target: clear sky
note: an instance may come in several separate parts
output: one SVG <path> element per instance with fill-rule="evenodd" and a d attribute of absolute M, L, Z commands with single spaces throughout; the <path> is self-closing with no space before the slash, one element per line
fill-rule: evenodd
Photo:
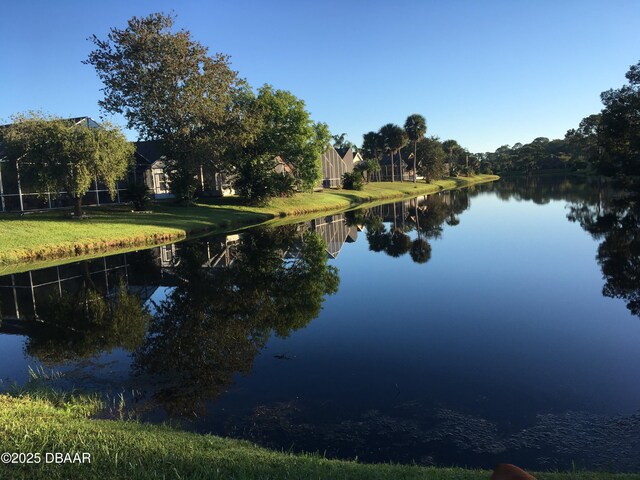
<path fill-rule="evenodd" d="M 348 140 L 361 144 L 362 134 L 392 121 L 401 125 L 409 114 L 422 113 L 427 119 L 429 133 L 444 139 L 453 138 L 473 152 L 493 151 L 502 144 L 526 143 L 540 136 L 559 139 L 585 116 L 601 109 L 599 93 L 623 85 L 628 67 L 640 61 L 640 0 L 458 0 L 440 1 L 410 0 L 274 1 L 150 1 L 0 0 L 0 120 L 8 121 L 11 114 L 37 109 L 57 116 L 101 116 L 96 102 L 101 98 L 100 83 L 92 67 L 82 64 L 93 45 L 86 39 L 93 34 L 105 39 L 110 27 L 125 28 L 128 18 L 158 11 L 177 13 L 177 26 L 191 31 L 193 38 L 208 46 L 211 52 L 231 54 L 233 67 L 255 88 L 266 82 L 302 97 L 315 120 L 327 122 L 333 133 L 347 133 Z M 124 126 L 122 117 L 111 119 Z"/>

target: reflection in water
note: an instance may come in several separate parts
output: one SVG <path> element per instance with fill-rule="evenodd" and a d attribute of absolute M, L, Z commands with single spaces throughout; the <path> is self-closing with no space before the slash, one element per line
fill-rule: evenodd
<path fill-rule="evenodd" d="M 248 374 L 256 357 L 272 333 L 284 338 L 319 315 L 324 297 L 337 291 L 339 280 L 336 268 L 327 264 L 328 257 L 337 257 L 344 241 L 355 240 L 357 230 L 347 226 L 341 214 L 300 225 L 291 225 L 270 229 L 255 229 L 242 235 L 229 235 L 220 239 L 191 242 L 95 260 L 81 261 L 71 265 L 4 277 L 0 286 L 2 304 L 13 307 L 3 309 L 2 333 L 26 334 L 25 352 L 49 366 L 84 359 L 120 348 L 134 353 L 134 370 L 146 379 L 151 401 L 141 408 L 148 409 L 160 405 L 171 415 L 202 413 L 203 401 L 215 399 L 233 380 L 234 374 Z M 158 302 L 148 300 L 159 286 L 168 289 L 168 294 Z"/>
<path fill-rule="evenodd" d="M 113 295 L 107 296 L 90 286 L 84 286 L 74 294 L 63 293 L 60 297 L 52 297 L 43 304 L 48 319 L 44 322 L 35 322 L 30 325 L 29 337 L 25 345 L 25 350 L 27 354 L 39 359 L 42 363 L 53 364 L 84 359 L 119 348 L 132 352 L 142 344 L 150 318 L 149 313 L 136 295 L 128 293 L 125 284 L 120 284 Z"/>
<path fill-rule="evenodd" d="M 585 202 L 592 204 L 598 201 L 604 195 L 611 195 L 613 190 L 610 184 L 598 178 L 564 176 L 546 176 L 521 176 L 501 178 L 499 182 L 481 186 L 483 191 L 493 191 L 497 197 L 503 200 L 531 201 L 539 205 L 547 204 L 553 200 L 572 202 Z"/>
<path fill-rule="evenodd" d="M 376 252 L 383 252 L 392 257 L 399 257 L 409 253 L 411 258 L 415 263 L 422 264 L 428 262 L 431 257 L 431 246 L 427 240 L 441 238 L 444 225 L 454 226 L 459 224 L 458 215 L 470 207 L 469 190 L 455 190 L 433 195 L 414 198 L 404 202 L 381 205 L 368 209 L 363 209 L 346 213 L 346 223 L 353 225 L 363 225 L 366 229 L 366 237 L 368 241 L 370 250 Z M 416 238 L 412 240 L 408 234 L 416 231 Z"/>
<path fill-rule="evenodd" d="M 273 229 L 255 229 L 243 234 L 189 242 L 8 276 L 0 278 L 0 304 L 3 317 L 2 332 L 26 335 L 25 352 L 48 366 L 90 358 L 118 348 L 134 353 L 134 370 L 145 383 L 149 398 L 143 409 L 160 405 L 171 415 L 202 413 L 205 400 L 215 399 L 233 380 L 235 374 L 249 374 L 256 357 L 272 334 L 283 337 L 305 326 L 319 314 L 324 297 L 337 291 L 339 281 L 337 269 L 327 264 L 327 258 L 337 258 L 345 242 L 356 242 L 358 230 L 365 229 L 370 249 L 396 257 L 409 253 L 415 263 L 426 263 L 432 255 L 428 239 L 441 237 L 443 223 L 457 224 L 457 215 L 469 206 L 468 191 L 456 191 L 315 219 L 305 224 L 283 226 Z M 159 301 L 153 300 L 157 288 L 167 292 Z M 409 235 L 413 230 L 418 235 L 413 241 Z"/>
<path fill-rule="evenodd" d="M 0 334 L 24 335 L 25 353 L 49 366 L 70 365 L 81 370 L 90 361 L 99 361 L 101 352 L 120 351 L 127 357 L 125 379 L 116 379 L 137 391 L 129 406 L 145 418 L 196 418 L 192 428 L 245 438 L 273 447 L 326 451 L 329 456 L 361 458 L 367 460 L 490 466 L 506 452 L 533 468 L 567 468 L 576 457 L 585 465 L 608 467 L 608 460 L 615 457 L 619 469 L 638 469 L 638 457 L 620 450 L 640 433 L 640 418 L 571 411 L 564 399 L 535 389 L 564 392 L 551 373 L 548 385 L 527 385 L 527 370 L 548 369 L 544 360 L 510 343 L 520 321 L 525 329 L 545 320 L 528 323 L 525 315 L 501 319 L 501 309 L 509 310 L 509 302 L 494 304 L 495 323 L 481 308 L 489 294 L 479 288 L 467 289 L 463 280 L 447 283 L 445 262 L 458 252 L 451 249 L 447 258 L 438 239 L 458 240 L 470 223 L 462 215 L 474 196 L 488 192 L 502 199 L 546 204 L 556 200 L 570 202 L 569 220 L 577 222 L 600 242 L 597 259 L 605 278 L 604 295 L 624 299 L 632 313 L 639 315 L 639 212 L 636 198 L 618 195 L 609 185 L 590 181 L 536 177 L 505 179 L 492 184 L 317 218 L 307 223 L 184 242 L 148 250 L 0 277 Z M 459 301 L 446 290 L 464 292 L 481 321 L 457 315 Z M 379 285 L 391 285 L 409 294 L 387 310 Z M 385 271 L 365 263 L 386 258 L 399 269 L 385 280 Z M 549 333 L 532 330 L 527 338 L 535 347 L 552 348 L 556 339 L 536 344 Z M 342 267 L 342 291 L 351 289 L 352 297 L 326 299 L 338 290 L 338 272 L 329 259 Z M 519 278 L 508 271 L 487 269 L 485 277 Z M 492 351 L 492 337 L 502 341 L 507 330 L 503 353 Z M 496 372 L 506 372 L 513 362 L 512 377 L 495 379 Z M 288 345 L 260 355 L 266 345 Z M 324 307 L 330 312 L 311 324 Z M 510 289 L 493 278 L 496 289 Z M 505 395 L 495 395 L 494 381 Z M 515 298 L 518 309 L 527 296 Z M 571 334 L 580 341 L 579 327 Z M 517 389 L 524 382 L 525 395 Z"/>
<path fill-rule="evenodd" d="M 70 266 L 55 267 L 1 278 L 0 291 L 3 308 L 2 332 L 27 335 L 25 346 L 26 353 L 45 363 L 52 364 L 85 359 L 118 348 L 133 351 L 141 345 L 151 317 L 139 295 L 125 284 L 129 267 L 126 254 L 92 261 L 82 261 Z"/>
<path fill-rule="evenodd" d="M 203 400 L 215 399 L 231 382 L 235 373 L 249 374 L 255 358 L 273 332 L 282 337 L 304 326 L 318 315 L 325 295 L 336 293 L 339 279 L 335 268 L 328 266 L 325 245 L 320 236 L 304 227 L 293 225 L 270 230 L 264 229 L 253 230 L 242 237 L 224 268 L 201 268 L 208 260 L 195 243 L 180 250 L 180 261 L 175 268 L 175 274 L 180 280 L 171 293 L 156 306 L 156 313 L 144 345 L 135 355 L 135 367 L 138 372 L 154 374 L 158 380 L 154 399 L 172 414 L 202 413 Z"/>
<path fill-rule="evenodd" d="M 598 248 L 597 260 L 602 270 L 605 282 L 602 292 L 604 296 L 625 300 L 628 309 L 636 316 L 640 316 L 640 209 L 638 193 L 628 193 L 613 197 L 602 196 L 596 201 L 591 202 L 583 201 L 572 205 L 568 216 L 569 220 L 577 222 L 597 240 L 601 242 Z"/>

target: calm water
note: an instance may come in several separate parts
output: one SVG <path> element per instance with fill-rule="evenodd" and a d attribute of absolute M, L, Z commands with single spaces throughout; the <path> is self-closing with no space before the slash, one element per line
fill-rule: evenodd
<path fill-rule="evenodd" d="M 9 276 L 0 277 L 0 351 L 4 352 L 0 373 L 4 385 L 27 382 L 29 366 L 61 388 L 77 388 L 124 395 L 131 413 L 149 421 L 173 421 L 188 429 L 248 439 L 273 448 L 322 452 L 331 457 L 426 464 L 492 467 L 497 462 L 511 462 L 533 469 L 584 467 L 626 471 L 640 471 L 640 244 L 638 207 L 607 186 L 554 178 L 513 180 L 317 219 L 303 224 L 255 230 Z"/>

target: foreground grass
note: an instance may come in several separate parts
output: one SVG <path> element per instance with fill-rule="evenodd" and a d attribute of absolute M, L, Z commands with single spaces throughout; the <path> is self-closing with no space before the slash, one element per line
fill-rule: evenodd
<path fill-rule="evenodd" d="M 428 468 L 408 465 L 364 464 L 348 461 L 329 460 L 316 455 L 283 453 L 267 450 L 246 442 L 179 431 L 165 426 L 157 426 L 128 421 L 99 420 L 87 418 L 95 407 L 94 400 L 81 397 L 50 400 L 28 396 L 15 397 L 0 394 L 0 452 L 40 453 L 42 460 L 39 464 L 0 464 L 0 478 L 52 480 L 74 478 L 103 480 L 109 478 L 152 479 L 420 479 L 446 480 L 489 479 L 490 472 L 457 468 Z M 574 473 L 536 473 L 540 480 L 588 479 L 621 480 L 640 479 L 640 474 Z M 45 462 L 45 453 L 91 453 L 91 463 L 59 464 Z"/>
<path fill-rule="evenodd" d="M 424 184 L 379 182 L 367 185 L 363 191 L 329 190 L 321 192 L 297 194 L 293 197 L 274 199 L 267 206 L 253 207 L 241 205 L 238 199 L 233 197 L 187 207 L 180 207 L 166 203 L 155 206 L 153 212 L 134 213 L 124 206 L 87 208 L 88 219 L 79 221 L 71 219 L 68 212 L 53 211 L 23 215 L 5 214 L 0 217 L 0 274 L 12 273 L 26 267 L 15 267 L 21 263 L 73 257 L 129 248 L 172 242 L 193 233 L 206 231 L 223 232 L 261 223 L 273 218 L 317 212 L 338 211 L 369 202 L 430 193 L 495 180 L 497 176 L 479 175 L 471 178 L 455 178 Z"/>

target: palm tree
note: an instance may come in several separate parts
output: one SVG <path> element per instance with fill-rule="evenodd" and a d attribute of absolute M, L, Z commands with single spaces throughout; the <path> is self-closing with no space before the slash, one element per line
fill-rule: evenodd
<path fill-rule="evenodd" d="M 383 126 L 379 131 L 379 133 L 383 140 L 385 150 L 390 154 L 391 160 L 392 183 L 395 181 L 393 157 L 396 151 L 399 151 L 406 143 L 406 136 L 404 130 L 395 124 L 390 123 Z M 401 173 L 401 181 L 402 179 L 402 171 Z"/>
<path fill-rule="evenodd" d="M 343 133 L 339 135 L 333 135 L 332 137 L 334 144 L 333 143 L 334 148 L 338 149 L 345 148 L 354 148 L 354 146 L 350 141 L 346 140 L 347 133 Z"/>
<path fill-rule="evenodd" d="M 417 142 L 426 134 L 427 130 L 426 120 L 425 117 L 419 114 L 412 114 L 405 120 L 404 128 L 409 140 L 413 142 L 414 146 L 413 161 L 413 173 L 414 171 L 413 180 L 415 184 L 417 180 L 416 160 L 417 156 Z"/>
<path fill-rule="evenodd" d="M 399 165 L 400 181 L 403 182 L 404 174 L 401 150 L 407 145 L 408 139 L 405 131 L 398 127 L 399 128 L 397 140 L 396 139 L 397 150 L 399 157 Z"/>
<path fill-rule="evenodd" d="M 384 150 L 384 141 L 379 132 L 371 131 L 363 135 L 363 141 L 361 151 L 364 159 L 368 162 L 369 166 L 368 170 L 372 173 L 378 173 L 378 181 L 380 181 L 380 167 L 379 163 L 380 159 L 380 152 Z"/>
<path fill-rule="evenodd" d="M 442 142 L 442 147 L 444 151 L 448 154 L 447 160 L 449 164 L 450 169 L 454 167 L 453 162 L 454 153 L 461 148 L 457 141 L 452 139 Z M 457 171 L 457 164 L 456 166 L 455 165 Z"/>

